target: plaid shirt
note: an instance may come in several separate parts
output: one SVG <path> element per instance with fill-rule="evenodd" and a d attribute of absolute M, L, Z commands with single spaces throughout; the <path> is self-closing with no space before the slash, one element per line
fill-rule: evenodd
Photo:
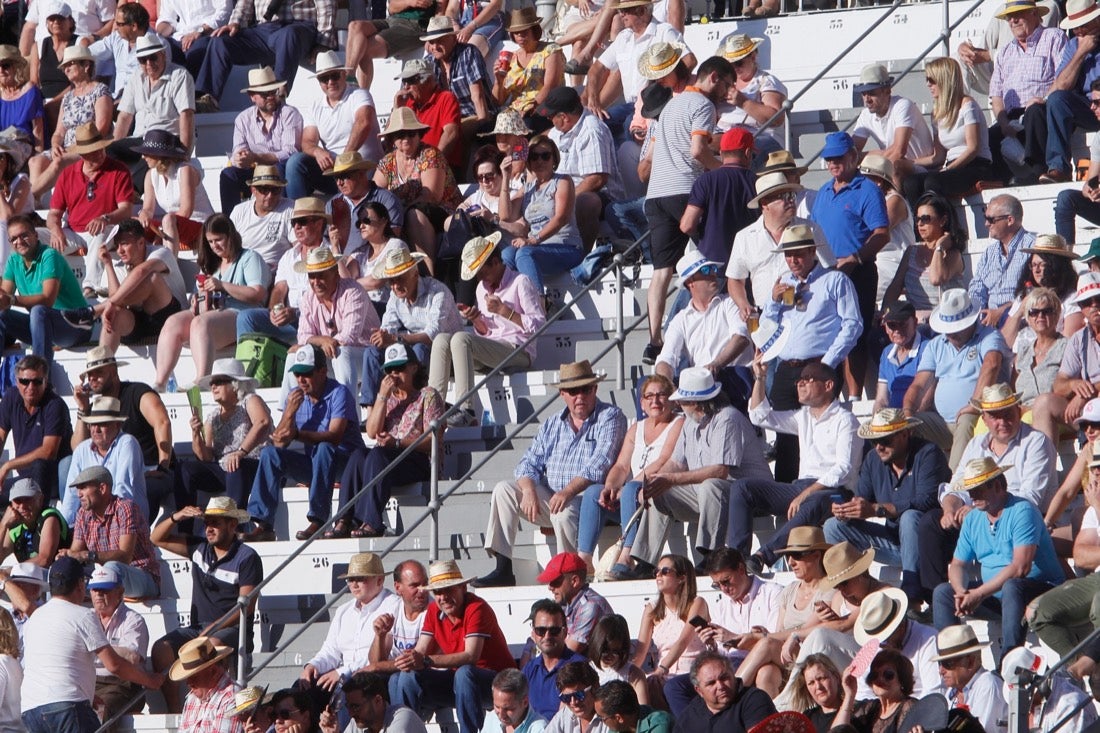
<path fill-rule="evenodd" d="M 140 511 L 132 500 L 112 496 L 111 501 L 105 509 L 101 518 L 88 509 L 82 508 L 77 513 L 73 537 L 73 543 L 82 542 L 90 551 L 101 552 L 119 550 L 121 538 L 126 535 L 135 535 L 134 555 L 129 564 L 150 574 L 159 587 L 160 582 L 159 567 L 150 538 L 149 530 Z"/>
<path fill-rule="evenodd" d="M 595 409 L 578 431 L 574 431 L 568 409 L 563 410 L 540 426 L 539 433 L 520 461 L 515 470 L 515 478 L 527 477 L 537 482 L 542 482 L 555 492 L 561 491 L 573 478 L 582 477 L 592 484 L 603 483 L 610 468 L 618 457 L 626 432 L 626 418 L 618 407 L 597 400 Z"/>
<path fill-rule="evenodd" d="M 1059 60 L 1067 40 L 1065 33 L 1056 28 L 1039 27 L 1026 40 L 1027 46 L 1026 50 L 1015 39 L 1001 48 L 997 55 L 996 62 L 990 83 L 989 96 L 1002 98 L 1006 112 L 1022 108 L 1033 98 L 1045 99 L 1054 80 Z"/>
<path fill-rule="evenodd" d="M 1032 246 L 1035 241 L 1035 234 L 1020 229 L 1009 244 L 1007 256 L 1003 254 L 1001 242 L 994 240 L 985 250 L 973 270 L 973 275 L 968 287 L 969 296 L 981 309 L 997 308 L 1014 300 L 1014 292 L 1022 272 L 1031 258 L 1021 250 Z"/>
<path fill-rule="evenodd" d="M 486 106 L 490 114 L 496 110 L 496 105 L 491 92 L 491 79 L 486 69 L 483 57 L 477 47 L 464 43 L 457 43 L 452 53 L 450 79 L 448 80 L 442 63 L 427 53 L 424 57 L 433 63 L 436 79 L 442 89 L 449 89 L 457 98 L 462 116 L 467 117 L 477 115 L 471 93 L 471 87 L 475 84 L 481 84 Z"/>
<path fill-rule="evenodd" d="M 581 644 L 588 644 L 593 630 L 600 619 L 614 613 L 607 600 L 589 586 L 585 586 L 564 608 L 567 618 L 568 636 Z"/>
<path fill-rule="evenodd" d="M 278 8 L 274 14 L 274 19 L 281 21 L 299 21 L 315 25 L 317 34 L 317 43 L 330 49 L 337 49 L 338 43 L 334 25 L 335 5 L 334 0 L 237 0 L 228 23 L 235 23 L 244 28 L 255 26 L 262 22 L 266 22 L 265 16 L 273 4 Z"/>
<path fill-rule="evenodd" d="M 214 691 L 204 700 L 192 692 L 188 693 L 178 728 L 185 733 L 243 733 L 244 729 L 241 719 L 234 715 L 235 706 L 234 695 L 240 688 L 223 672 L 221 678 L 217 683 Z"/>

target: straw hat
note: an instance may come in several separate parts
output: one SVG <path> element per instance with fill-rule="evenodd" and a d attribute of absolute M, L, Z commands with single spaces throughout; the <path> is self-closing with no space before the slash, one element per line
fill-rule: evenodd
<path fill-rule="evenodd" d="M 235 358 L 218 358 L 213 364 L 211 374 L 196 379 L 196 385 L 202 389 L 209 389 L 212 381 L 217 378 L 226 378 L 231 379 L 239 385 L 254 388 L 259 385 L 256 379 L 247 375 L 244 365 Z"/>
<path fill-rule="evenodd" d="M 764 43 L 764 38 L 751 38 L 745 34 L 738 33 L 728 36 L 722 40 L 716 54 L 731 62 L 739 60 L 747 56 Z"/>
<path fill-rule="evenodd" d="M 1039 12 L 1040 17 L 1046 16 L 1049 12 L 1049 8 L 1039 5 L 1033 0 L 1007 0 L 1004 6 L 993 16 L 1000 19 L 1005 19 L 1012 14 L 1034 10 Z"/>
<path fill-rule="evenodd" d="M 477 274 L 501 241 L 502 234 L 498 231 L 484 237 L 474 237 L 464 245 L 461 255 L 461 270 L 460 275 L 462 280 L 467 281 L 474 279 Z"/>
<path fill-rule="evenodd" d="M 998 465 L 992 457 L 987 456 L 967 462 L 963 470 L 961 480 L 958 484 L 949 485 L 949 490 L 957 492 L 973 490 L 1006 473 L 1013 465 Z"/>
<path fill-rule="evenodd" d="M 921 425 L 922 421 L 911 417 L 906 417 L 902 410 L 895 408 L 884 408 L 875 413 L 870 421 L 861 425 L 857 431 L 860 438 L 871 440 L 885 437 Z"/>
<path fill-rule="evenodd" d="M 618 3 L 617 8 L 621 9 L 626 8 L 647 6 L 651 6 L 654 4 L 654 0 L 623 0 Z"/>
<path fill-rule="evenodd" d="M 423 253 L 410 251 L 407 244 L 402 241 L 388 246 L 373 268 L 372 274 L 377 279 L 389 279 L 399 277 L 407 271 L 415 268 L 420 261 L 428 259 Z"/>
<path fill-rule="evenodd" d="M 268 66 L 263 66 L 256 69 L 252 69 L 248 71 L 248 85 L 240 91 L 243 93 L 257 93 L 267 91 L 271 91 L 285 87 L 287 82 L 278 80 L 272 68 Z"/>
<path fill-rule="evenodd" d="M 487 132 L 479 133 L 478 137 L 489 137 L 501 134 L 512 135 L 526 137 L 530 136 L 533 132 L 527 126 L 519 112 L 511 108 L 505 108 L 498 112 L 494 126 L 492 130 Z"/>
<path fill-rule="evenodd" d="M 759 176 L 756 182 L 756 189 L 757 195 L 747 203 L 747 207 L 753 209 L 759 208 L 761 201 L 765 198 L 778 193 L 789 191 L 797 193 L 806 190 L 801 184 L 788 182 L 786 175 L 781 170 Z"/>
<path fill-rule="evenodd" d="M 777 171 L 792 172 L 801 175 L 807 171 L 807 167 L 803 166 L 798 166 L 793 156 L 789 151 L 784 150 L 780 150 L 769 153 L 764 165 L 757 172 L 758 177 Z"/>
<path fill-rule="evenodd" d="M 322 217 L 330 221 L 330 215 L 326 210 L 326 204 L 325 199 L 314 196 L 307 196 L 294 200 L 294 205 L 291 216 L 291 220 L 301 217 Z"/>
<path fill-rule="evenodd" d="M 1095 18 L 1100 17 L 1100 6 L 1098 6 L 1096 0 L 1067 0 L 1065 7 L 1066 11 L 1066 15 L 1059 25 L 1063 30 L 1070 30 L 1085 25 Z"/>
<path fill-rule="evenodd" d="M 348 70 L 344 62 L 340 57 L 338 53 L 330 50 L 318 53 L 315 64 L 315 72 L 309 76 L 316 78 L 334 70 L 338 70 L 347 72 Z"/>
<path fill-rule="evenodd" d="M 1001 383 L 984 387 L 979 399 L 968 399 L 970 405 L 982 411 L 995 411 L 1007 408 L 1019 404 L 1022 393 L 1016 392 L 1007 384 Z"/>
<path fill-rule="evenodd" d="M 387 123 L 386 128 L 381 132 L 381 136 L 387 136 L 398 132 L 407 131 L 414 131 L 421 132 L 430 128 L 418 120 L 413 109 L 406 107 L 398 107 L 392 111 Z"/>
<path fill-rule="evenodd" d="M 335 176 L 339 174 L 351 171 L 369 171 L 373 170 L 377 167 L 375 162 L 370 160 L 364 159 L 358 150 L 347 151 L 338 155 L 335 160 L 332 168 L 323 174 L 327 176 Z"/>
<path fill-rule="evenodd" d="M 426 587 L 429 592 L 467 583 L 472 579 L 463 576 L 456 561 L 452 560 L 445 560 L 432 563 L 429 568 L 429 583 Z"/>
<path fill-rule="evenodd" d="M 890 77 L 885 66 L 878 64 L 872 64 L 863 68 L 858 82 L 854 85 L 853 89 L 856 94 L 860 94 L 886 87 L 890 87 L 893 83 L 894 79 Z"/>
<path fill-rule="evenodd" d="M 854 639 L 861 645 L 873 639 L 883 641 L 889 638 L 905 619 L 908 608 L 908 599 L 905 592 L 897 588 L 887 588 L 869 594 L 860 605 L 860 612 L 853 630 Z"/>
<path fill-rule="evenodd" d="M 509 14 L 505 29 L 509 33 L 518 32 L 536 26 L 541 26 L 541 20 L 538 15 L 536 7 L 532 5 L 528 7 L 524 7 L 517 10 L 512 10 Z"/>
<path fill-rule="evenodd" d="M 271 165 L 257 165 L 253 170 L 253 174 L 251 179 L 247 181 L 247 186 L 264 186 L 287 187 L 287 182 L 281 175 L 277 166 Z"/>
<path fill-rule="evenodd" d="M 605 376 L 595 374 L 588 359 L 577 362 L 562 364 L 559 370 L 559 381 L 550 383 L 551 386 L 557 389 L 570 389 L 595 384 L 603 380 Z"/>
<path fill-rule="evenodd" d="M 169 670 L 168 677 L 173 681 L 182 681 L 232 654 L 233 650 L 227 646 L 218 646 L 215 639 L 205 636 L 201 636 L 184 644 L 179 651 L 179 657 Z"/>
<path fill-rule="evenodd" d="M 75 131 L 75 138 L 73 144 L 68 147 L 66 152 L 81 154 L 87 154 L 107 148 L 113 141 L 108 138 L 104 138 L 94 122 L 89 122 L 77 127 Z"/>
<path fill-rule="evenodd" d="M 779 253 L 808 248 L 816 248 L 817 244 L 811 226 L 807 225 L 795 225 L 786 227 L 781 237 L 780 245 L 772 252 Z"/>
<path fill-rule="evenodd" d="M 307 254 L 306 260 L 294 263 L 294 271 L 300 274 L 304 274 L 322 272 L 337 267 L 342 256 L 335 256 L 329 247 L 321 246 L 314 249 Z"/>
<path fill-rule="evenodd" d="M 763 362 L 768 362 L 775 358 L 781 353 L 790 337 L 791 329 L 781 323 L 765 317 L 760 317 L 757 330 L 751 333 L 752 340 L 757 350 L 761 352 L 761 358 Z"/>
<path fill-rule="evenodd" d="M 800 526 L 791 530 L 788 537 L 787 546 L 776 551 L 778 555 L 793 553 L 817 551 L 827 551 L 833 546 L 826 541 L 822 528 L 814 526 Z"/>
<path fill-rule="evenodd" d="M 825 552 L 823 560 L 826 576 L 820 582 L 823 587 L 828 588 L 834 587 L 838 584 L 867 572 L 873 562 L 875 553 L 874 549 L 870 548 L 862 552 L 848 541 L 843 541 L 833 546 Z"/>
<path fill-rule="evenodd" d="M 966 624 L 955 624 L 942 629 L 937 635 L 936 639 L 937 655 L 930 660 L 936 662 L 963 656 L 980 651 L 984 647 L 989 646 L 989 642 L 980 642 L 977 637 L 972 627 Z"/>
<path fill-rule="evenodd" d="M 863 175 L 870 177 L 878 178 L 888 183 L 893 186 L 894 167 L 892 161 L 879 153 L 869 153 L 860 161 L 859 170 Z"/>
<path fill-rule="evenodd" d="M 681 371 L 679 378 L 679 386 L 669 399 L 675 402 L 701 402 L 710 400 L 721 392 L 721 385 L 717 384 L 710 370 L 704 367 L 689 367 Z"/>
<path fill-rule="evenodd" d="M 234 707 L 233 714 L 238 716 L 248 714 L 263 702 L 268 688 L 266 685 L 262 687 L 258 686 L 253 686 L 247 687 L 235 693 L 234 698 Z"/>
<path fill-rule="evenodd" d="M 381 560 L 375 553 L 367 552 L 354 554 L 350 559 L 347 571 L 337 577 L 341 579 L 369 577 L 377 577 L 385 575 L 386 573 Z"/>
<path fill-rule="evenodd" d="M 1045 254 L 1057 256 L 1069 259 L 1073 259 L 1075 256 L 1071 248 L 1063 237 L 1057 234 L 1043 234 L 1037 236 L 1033 245 L 1022 249 L 1023 252 L 1029 254 Z"/>
<path fill-rule="evenodd" d="M 212 497 L 208 503 L 203 513 L 203 517 L 227 517 L 236 519 L 238 523 L 247 521 L 251 518 L 249 512 L 238 508 L 236 503 L 231 497 L 223 496 Z"/>
<path fill-rule="evenodd" d="M 125 361 L 120 361 L 116 359 L 114 353 L 109 347 L 103 346 L 95 346 L 86 353 L 86 363 L 84 372 L 79 374 L 79 378 L 82 382 L 88 374 L 98 369 L 110 366 L 125 366 L 129 363 Z"/>
<path fill-rule="evenodd" d="M 941 295 L 940 302 L 929 318 L 929 324 L 933 331 L 942 334 L 951 334 L 960 332 L 975 324 L 980 316 L 980 308 L 971 299 L 967 291 L 961 288 L 945 290 Z"/>
<path fill-rule="evenodd" d="M 657 80 L 666 76 L 674 70 L 677 64 L 687 51 L 687 47 L 682 44 L 659 41 L 648 46 L 639 57 L 637 64 L 637 68 L 640 75 L 647 80 Z"/>
<path fill-rule="evenodd" d="M 58 65 L 58 69 L 63 69 L 68 64 L 76 62 L 90 62 L 95 63 L 95 57 L 90 51 L 88 47 L 81 44 L 74 44 L 66 47 L 62 59 Z"/>
<path fill-rule="evenodd" d="M 139 38 L 136 42 L 134 52 L 135 58 L 141 59 L 153 56 L 159 53 L 165 53 L 166 49 L 159 36 L 155 34 L 148 34 Z"/>
<path fill-rule="evenodd" d="M 436 15 L 430 19 L 424 35 L 420 36 L 419 40 L 426 42 L 457 33 L 451 18 L 445 15 Z"/>
<path fill-rule="evenodd" d="M 116 422 L 124 422 L 126 419 L 121 410 L 121 402 L 116 398 L 104 395 L 97 395 L 92 401 L 88 411 L 83 415 L 82 420 L 86 425 Z"/>

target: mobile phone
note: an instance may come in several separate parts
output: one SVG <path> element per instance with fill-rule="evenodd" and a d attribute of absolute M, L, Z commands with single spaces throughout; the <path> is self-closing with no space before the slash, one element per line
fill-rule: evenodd
<path fill-rule="evenodd" d="M 837 493 L 833 493 L 835 494 L 831 494 L 830 499 L 832 504 L 839 504 L 845 502 L 845 498 L 843 494 Z"/>
<path fill-rule="evenodd" d="M 705 618 L 700 615 L 696 615 L 688 621 L 690 625 L 697 629 L 701 629 L 707 627 L 709 624 Z"/>
<path fill-rule="evenodd" d="M 474 204 L 467 208 L 468 213 L 473 213 L 478 211 L 482 208 L 479 204 Z"/>
<path fill-rule="evenodd" d="M 1087 184 L 1089 188 L 1096 189 L 1100 184 L 1100 177 L 1095 176 L 1087 180 Z"/>

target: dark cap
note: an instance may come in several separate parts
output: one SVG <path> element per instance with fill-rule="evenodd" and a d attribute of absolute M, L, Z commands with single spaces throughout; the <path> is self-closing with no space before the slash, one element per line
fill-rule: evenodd
<path fill-rule="evenodd" d="M 68 555 L 56 559 L 50 568 L 49 577 L 51 592 L 64 592 L 63 589 L 72 588 L 74 583 L 80 578 L 89 578 L 93 569 L 91 564 L 86 565 Z"/>
<path fill-rule="evenodd" d="M 562 606 L 552 599 L 543 598 L 535 601 L 531 607 L 529 616 L 524 621 L 533 621 L 537 613 L 541 612 L 564 615 L 564 610 Z"/>
<path fill-rule="evenodd" d="M 566 86 L 559 86 L 550 91 L 542 105 L 538 109 L 538 114 L 548 118 L 562 112 L 571 113 L 581 113 L 584 109 L 579 95 L 574 88 Z"/>
<path fill-rule="evenodd" d="M 882 320 L 901 320 L 916 316 L 916 310 L 911 302 L 898 300 L 891 303 L 884 308 L 882 316 Z"/>

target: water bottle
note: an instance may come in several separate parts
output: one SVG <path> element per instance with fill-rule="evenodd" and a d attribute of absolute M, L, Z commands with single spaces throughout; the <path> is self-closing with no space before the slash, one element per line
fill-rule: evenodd
<path fill-rule="evenodd" d="M 177 392 L 178 388 L 178 384 L 174 374 L 174 372 L 171 372 L 167 382 L 166 389 L 168 393 L 173 393 Z"/>
<path fill-rule="evenodd" d="M 485 409 L 482 414 L 481 423 L 480 423 L 482 427 L 489 427 L 495 424 L 493 420 L 491 412 L 487 409 Z"/>

